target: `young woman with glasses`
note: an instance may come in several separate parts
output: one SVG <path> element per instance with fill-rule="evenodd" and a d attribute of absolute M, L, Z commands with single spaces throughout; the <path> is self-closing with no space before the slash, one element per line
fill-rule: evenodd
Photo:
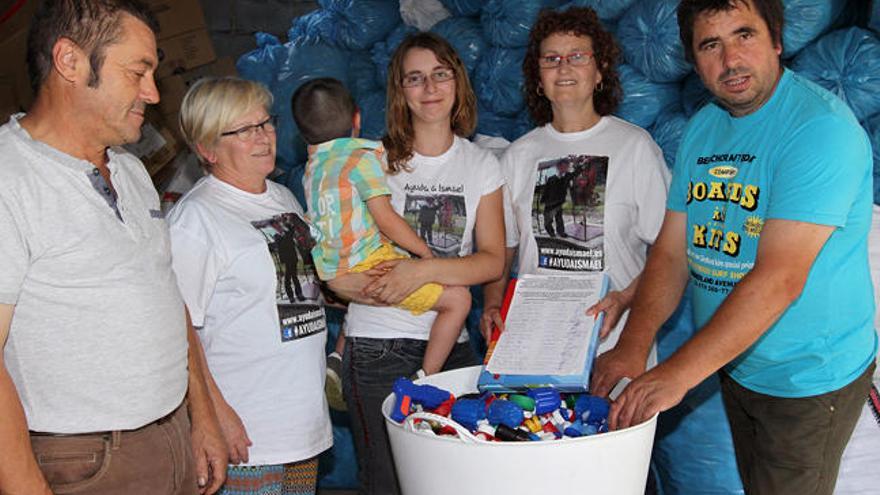
<path fill-rule="evenodd" d="M 504 252 L 503 243 L 502 177 L 495 156 L 467 140 L 476 125 L 476 102 L 464 66 L 448 42 L 431 33 L 419 33 L 404 40 L 393 55 L 388 73 L 385 147 L 387 151 L 392 206 L 418 231 L 430 229 L 429 243 L 436 257 L 425 260 L 406 260 L 389 263 L 388 272 L 373 279 L 364 292 L 385 303 L 394 304 L 416 288 L 428 282 L 465 286 L 493 281 L 501 276 Z M 360 468 L 361 494 L 398 494 L 398 487 L 380 407 L 396 377 L 412 375 L 420 368 L 434 313 L 417 316 L 396 308 L 350 304 L 346 322 L 346 346 L 343 365 L 343 382 Z M 463 332 L 446 362 L 445 370 L 479 363 Z"/>

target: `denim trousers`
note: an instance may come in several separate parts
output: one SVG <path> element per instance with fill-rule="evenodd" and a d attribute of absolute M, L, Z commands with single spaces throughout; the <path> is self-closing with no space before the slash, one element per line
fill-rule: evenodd
<path fill-rule="evenodd" d="M 427 341 L 414 339 L 378 339 L 359 337 L 346 338 L 345 352 L 343 358 L 343 390 L 351 419 L 351 427 L 359 466 L 358 473 L 360 485 L 359 493 L 365 495 L 399 495 L 399 489 L 386 429 L 380 405 L 390 393 L 393 381 L 400 376 L 409 377 L 421 368 Z M 443 371 L 479 364 L 479 360 L 468 342 L 456 344 L 445 364 Z"/>
<path fill-rule="evenodd" d="M 837 390 L 814 396 L 794 398 L 777 397 L 758 393 L 739 385 L 724 372 L 720 372 L 722 397 L 730 424 L 737 464 L 746 495 L 829 495 L 833 493 L 843 452 L 851 436 L 869 394 L 874 366 L 873 362 L 864 373 L 849 384 Z"/>
<path fill-rule="evenodd" d="M 118 495 L 193 495 L 198 493 L 195 468 L 191 446 L 190 427 L 186 403 L 167 416 L 135 430 L 69 435 L 31 433 L 32 449 L 39 466 L 54 494 Z"/>

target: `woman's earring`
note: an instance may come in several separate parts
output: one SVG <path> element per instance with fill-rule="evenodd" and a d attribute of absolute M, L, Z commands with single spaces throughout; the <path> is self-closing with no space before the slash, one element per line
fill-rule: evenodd
<path fill-rule="evenodd" d="M 595 86 L 596 91 L 601 92 L 604 90 L 604 81 L 600 81 L 598 85 Z"/>
<path fill-rule="evenodd" d="M 536 88 L 536 94 L 539 96 L 544 96 L 544 93 L 542 88 L 539 84 Z"/>

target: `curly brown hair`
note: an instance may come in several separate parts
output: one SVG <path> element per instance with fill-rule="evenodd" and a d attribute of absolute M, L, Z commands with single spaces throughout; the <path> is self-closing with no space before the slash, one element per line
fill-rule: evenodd
<path fill-rule="evenodd" d="M 553 115 L 550 101 L 542 94 L 538 94 L 540 79 L 540 71 L 538 60 L 541 54 L 541 43 L 552 34 L 562 33 L 588 37 L 592 42 L 594 59 L 602 76 L 601 88 L 596 88 L 593 95 L 594 108 L 600 116 L 609 115 L 615 111 L 622 97 L 622 89 L 617 70 L 617 61 L 620 54 L 620 50 L 612 34 L 603 27 L 595 11 L 589 8 L 572 7 L 564 11 L 542 10 L 530 32 L 528 45 L 523 65 L 525 100 L 533 121 L 540 127 L 552 121 Z"/>
<path fill-rule="evenodd" d="M 476 98 L 469 81 L 466 68 L 454 48 L 439 35 L 428 32 L 412 34 L 404 39 L 395 51 L 390 62 L 387 78 L 386 109 L 386 125 L 387 133 L 382 140 L 387 152 L 389 173 L 393 174 L 406 169 L 406 162 L 412 158 L 414 134 L 411 114 L 405 98 L 402 83 L 404 74 L 403 67 L 403 60 L 407 52 L 413 48 L 427 49 L 434 53 L 440 63 L 452 69 L 455 75 L 456 97 L 451 112 L 451 128 L 453 133 L 461 137 L 468 137 L 474 132 L 477 120 Z"/>

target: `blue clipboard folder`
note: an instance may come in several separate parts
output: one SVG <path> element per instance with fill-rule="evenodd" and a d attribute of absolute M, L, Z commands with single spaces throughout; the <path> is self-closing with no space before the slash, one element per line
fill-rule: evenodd
<path fill-rule="evenodd" d="M 588 392 L 591 373 L 599 343 L 599 335 L 604 319 L 604 313 L 600 313 L 593 323 L 593 327 L 588 339 L 587 346 L 586 358 L 578 373 L 563 375 L 527 374 L 493 374 L 486 369 L 494 350 L 503 334 L 495 330 L 490 341 L 478 382 L 478 390 L 482 392 L 515 392 L 538 387 L 552 387 L 563 392 Z M 507 288 L 501 313 L 504 320 L 507 316 L 517 288 L 517 280 L 513 278 Z M 606 295 L 609 287 L 609 282 L 606 274 L 602 274 L 601 287 L 598 295 L 600 299 Z M 543 329 L 535 328 L 538 332 Z"/>

